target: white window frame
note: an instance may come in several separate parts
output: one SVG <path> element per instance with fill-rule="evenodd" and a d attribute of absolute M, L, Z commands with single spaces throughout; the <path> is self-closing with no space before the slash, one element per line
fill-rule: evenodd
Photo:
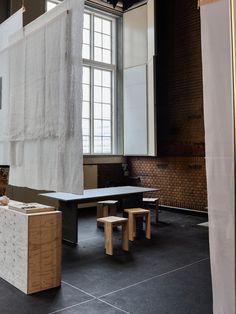
<path fill-rule="evenodd" d="M 117 36 L 116 17 L 110 14 L 93 9 L 85 8 L 84 13 L 90 14 L 90 27 L 91 31 L 90 34 L 91 38 L 90 51 L 90 59 L 83 59 L 83 66 L 90 67 L 90 153 L 84 153 L 84 155 L 116 155 L 118 150 L 116 136 L 117 138 L 117 124 L 116 120 L 117 104 L 116 98 L 117 62 L 117 47 L 116 42 Z M 112 83 L 111 90 L 112 94 L 111 105 L 111 153 L 94 153 L 94 129 L 93 127 L 94 119 L 93 111 L 94 113 L 93 102 L 94 97 L 93 92 L 93 69 L 98 69 L 110 71 L 112 72 Z M 94 60 L 94 37 L 93 39 L 94 32 L 94 27 L 93 22 L 95 16 L 106 19 L 112 22 L 112 42 L 111 46 L 112 56 L 111 55 L 112 60 L 111 64 L 95 61 Z"/>

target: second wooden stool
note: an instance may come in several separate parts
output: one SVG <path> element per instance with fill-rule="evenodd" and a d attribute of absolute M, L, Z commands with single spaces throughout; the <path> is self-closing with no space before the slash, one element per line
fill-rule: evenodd
<path fill-rule="evenodd" d="M 134 237 L 136 236 L 136 218 L 141 217 L 145 217 L 146 229 L 146 237 L 147 239 L 151 239 L 151 227 L 150 210 L 139 208 L 132 208 L 128 209 L 124 209 L 125 212 L 128 213 L 129 227 L 129 239 L 130 241 L 134 241 Z"/>
<path fill-rule="evenodd" d="M 98 218 L 97 221 L 104 224 L 105 238 L 105 244 L 106 254 L 111 255 L 113 255 L 113 243 L 112 239 L 113 235 L 113 227 L 116 227 L 120 225 L 122 226 L 122 248 L 124 251 L 128 251 L 129 249 L 128 229 L 128 220 L 129 219 L 115 216 L 107 216 L 109 217 Z"/>
<path fill-rule="evenodd" d="M 155 220 L 157 224 L 158 222 L 158 216 L 159 202 L 159 198 L 143 198 L 143 202 L 146 208 L 147 205 L 147 208 L 152 207 L 154 208 L 155 214 Z"/>
<path fill-rule="evenodd" d="M 117 211 L 117 207 L 118 201 L 116 200 L 107 200 L 105 201 L 99 201 L 97 204 L 97 218 L 105 217 L 110 216 L 116 216 Z M 102 225 L 97 219 L 97 227 L 101 227 Z"/>

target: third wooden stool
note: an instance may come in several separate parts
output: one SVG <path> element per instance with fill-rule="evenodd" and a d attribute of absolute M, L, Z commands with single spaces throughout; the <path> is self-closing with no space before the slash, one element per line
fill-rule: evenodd
<path fill-rule="evenodd" d="M 150 208 L 154 208 L 155 214 L 155 222 L 158 223 L 158 218 L 159 202 L 159 198 L 143 198 L 143 202 L 145 206 L 145 207 Z"/>
<path fill-rule="evenodd" d="M 132 241 L 133 241 L 135 236 L 136 236 L 136 219 L 139 217 L 145 217 L 146 229 L 146 237 L 147 239 L 151 239 L 151 227 L 150 210 L 139 208 L 132 208 L 128 209 L 124 209 L 125 212 L 128 213 L 129 227 L 129 240 Z"/>

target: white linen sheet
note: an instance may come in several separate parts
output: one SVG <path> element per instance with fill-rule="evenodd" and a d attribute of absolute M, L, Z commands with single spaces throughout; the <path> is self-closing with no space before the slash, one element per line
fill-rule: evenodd
<path fill-rule="evenodd" d="M 213 310 L 214 314 L 224 314 L 235 313 L 235 213 L 234 146 L 233 105 L 232 66 L 232 53 L 230 21 L 230 0 L 223 0 L 211 4 L 202 6 L 201 9 L 201 27 L 202 49 L 203 73 L 204 99 L 205 138 L 206 146 L 206 161 L 208 200 L 209 229 L 210 251 L 213 296 Z"/>
<path fill-rule="evenodd" d="M 53 10 L 45 14 L 25 27 L 22 33 L 18 32 L 12 37 L 11 44 L 8 48 L 9 68 L 9 96 L 8 133 L 10 159 L 10 169 L 9 184 L 16 186 L 22 186 L 40 190 L 49 190 L 81 194 L 83 189 L 82 115 L 82 37 L 84 0 L 66 0 Z"/>
<path fill-rule="evenodd" d="M 20 9 L 7 20 L 0 25 L 0 76 L 2 79 L 2 102 L 1 100 L 2 105 L 0 111 L 0 165 L 10 165 L 8 134 L 8 120 L 9 98 L 9 57 L 8 48 L 12 35 L 17 32 L 21 32 L 23 28 L 23 9 Z"/>

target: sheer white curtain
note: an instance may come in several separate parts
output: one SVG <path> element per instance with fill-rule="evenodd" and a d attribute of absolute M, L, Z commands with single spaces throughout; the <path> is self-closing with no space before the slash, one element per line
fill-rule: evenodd
<path fill-rule="evenodd" d="M 213 297 L 214 314 L 224 314 L 235 313 L 235 216 L 234 207 L 235 203 L 234 158 L 233 96 L 232 75 L 232 51 L 231 32 L 230 25 L 231 21 L 230 12 L 230 0 L 223 0 L 211 4 L 202 6 L 201 9 L 201 28 L 203 71 L 204 101 L 205 135 L 206 147 L 206 158 L 208 201 L 209 225 L 210 251 L 212 277 Z"/>
<path fill-rule="evenodd" d="M 23 8 L 18 11 L 7 20 L 0 25 L 0 76 L 2 83 L 1 103 L 0 116 L 0 165 L 10 165 L 9 154 L 9 147 L 7 137 L 8 139 L 8 120 L 9 98 L 9 57 L 8 48 L 10 41 L 11 36 L 17 32 L 22 31 L 23 23 L 23 19 L 22 17 L 23 13 Z"/>
<path fill-rule="evenodd" d="M 65 0 L 63 3 L 25 27 L 23 32 L 16 33 L 12 38 L 11 44 L 8 48 L 9 67 L 9 90 L 8 137 L 10 149 L 10 171 L 9 184 L 16 186 L 23 186 L 35 189 L 51 190 L 81 194 L 83 189 L 82 115 L 82 37 L 84 0 Z"/>

